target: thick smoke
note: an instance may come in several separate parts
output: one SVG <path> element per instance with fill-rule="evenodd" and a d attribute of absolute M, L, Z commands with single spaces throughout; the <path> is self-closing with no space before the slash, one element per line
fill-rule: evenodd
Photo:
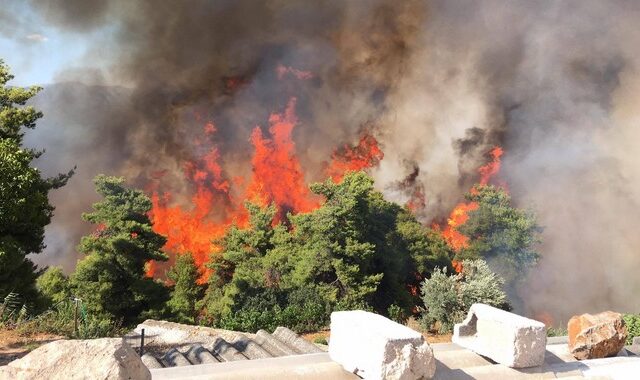
<path fill-rule="evenodd" d="M 60 90 L 47 90 L 39 100 L 50 124 L 58 124 L 62 133 L 37 132 L 37 145 L 61 144 L 56 157 L 50 148 L 45 159 L 70 165 L 78 164 L 80 174 L 56 196 L 57 217 L 47 236 L 53 247 L 42 257 L 70 256 L 77 241 L 79 210 L 87 210 L 92 200 L 89 178 L 99 172 L 122 174 L 143 187 L 155 181 L 182 194 L 181 164 L 198 153 L 193 142 L 207 119 L 216 123 L 224 167 L 230 172 L 247 173 L 250 130 L 257 125 L 265 126 L 270 112 L 282 110 L 290 96 L 297 96 L 300 125 L 293 135 L 309 180 L 319 180 L 322 166 L 336 147 L 355 141 L 364 129 L 376 135 L 386 156 L 374 173 L 378 187 L 394 200 L 406 202 L 409 192 L 397 189 L 408 178 L 426 196 L 425 223 L 445 216 L 477 178 L 475 171 L 495 144 L 505 147 L 502 175 L 518 205 L 534 209 L 543 228 L 542 260 L 520 291 L 529 314 L 546 311 L 561 320 L 574 313 L 612 308 L 621 311 L 638 311 L 640 302 L 635 295 L 640 287 L 639 237 L 633 232 L 640 220 L 633 212 L 640 197 L 640 166 L 634 149 L 640 135 L 634 101 L 640 90 L 638 66 L 640 4 L 629 1 L 438 1 L 300 2 L 278 1 L 198 1 L 170 2 L 120 0 L 89 7 L 78 1 L 33 2 L 47 21 L 65 30 L 80 34 L 106 27 L 105 39 L 86 57 L 88 69 L 96 61 L 109 68 L 100 75 L 126 86 L 122 89 L 60 84 Z M 276 74 L 279 64 L 311 72 L 314 78 L 303 80 Z M 158 170 L 167 171 L 158 181 Z"/>

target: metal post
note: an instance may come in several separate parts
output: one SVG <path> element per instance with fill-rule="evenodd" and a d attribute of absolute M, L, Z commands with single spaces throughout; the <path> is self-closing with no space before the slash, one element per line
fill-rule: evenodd
<path fill-rule="evenodd" d="M 78 320 L 77 322 L 78 316 L 78 298 L 74 297 L 74 301 L 75 305 L 74 310 L 74 333 L 77 339 L 78 335 Z"/>
<path fill-rule="evenodd" d="M 140 352 L 140 353 L 141 358 L 144 354 L 144 344 L 145 330 L 144 327 L 141 331 L 141 335 Z"/>

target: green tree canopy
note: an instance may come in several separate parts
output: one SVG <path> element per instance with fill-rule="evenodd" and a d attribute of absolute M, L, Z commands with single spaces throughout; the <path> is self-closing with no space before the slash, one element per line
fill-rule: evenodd
<path fill-rule="evenodd" d="M 469 237 L 469 246 L 461 250 L 457 256 L 457 260 L 482 258 L 487 261 L 492 269 L 504 278 L 510 287 L 523 276 L 527 269 L 537 262 L 539 255 L 535 250 L 535 246 L 539 242 L 541 229 L 537 224 L 535 217 L 532 212 L 512 207 L 510 195 L 503 189 L 492 186 L 476 186 L 466 197 L 469 201 L 476 202 L 479 206 L 476 210 L 469 212 L 469 220 L 460 227 L 460 232 Z"/>
<path fill-rule="evenodd" d="M 126 324 L 136 321 L 143 311 L 158 308 L 166 297 L 164 286 L 145 276 L 145 263 L 151 260 L 167 261 L 167 257 L 161 250 L 166 241 L 164 237 L 154 232 L 148 214 L 152 206 L 151 201 L 142 191 L 125 187 L 123 178 L 98 175 L 94 180 L 96 191 L 105 199 L 93 205 L 94 212 L 83 214 L 83 219 L 97 225 L 95 232 L 82 238 L 78 250 L 88 255 L 84 260 L 80 261 L 71 279 L 76 296 L 82 299 L 89 310 L 111 318 L 120 319 Z"/>
<path fill-rule="evenodd" d="M 69 299 L 71 295 L 71 291 L 68 277 L 63 273 L 61 267 L 50 267 L 37 278 L 36 283 L 37 289 L 44 298 L 45 304 L 49 306 L 63 301 Z"/>
<path fill-rule="evenodd" d="M 43 153 L 22 147 L 23 128 L 34 128 L 42 114 L 30 106 L 24 106 L 40 89 L 39 87 L 24 88 L 12 87 L 6 84 L 13 78 L 4 62 L 0 59 L 0 298 L 11 292 L 19 293 L 27 300 L 36 298 L 35 280 L 38 274 L 36 267 L 27 255 L 40 253 L 44 247 L 44 227 L 50 223 L 54 208 L 48 201 L 48 191 L 64 186 L 74 171 L 52 178 L 42 178 L 40 171 L 30 165 Z"/>
<path fill-rule="evenodd" d="M 313 192 L 326 198 L 324 204 L 312 212 L 288 216 L 289 226 L 272 223 L 276 212 L 274 205 L 265 209 L 249 204 L 250 224 L 248 228 L 232 227 L 220 242 L 222 254 L 213 254 L 210 266 L 213 270 L 207 297 L 207 303 L 210 314 L 219 314 L 218 318 L 226 314 L 239 312 L 256 297 L 269 298 L 283 310 L 291 305 L 291 293 L 314 294 L 315 302 L 329 306 L 316 311 L 325 319 L 331 309 L 364 308 L 386 313 L 392 304 L 409 311 L 419 300 L 410 293 L 410 285 L 418 286 L 420 279 L 428 275 L 436 265 L 448 266 L 451 252 L 439 234 L 425 228 L 405 209 L 394 203 L 384 200 L 382 194 L 374 189 L 373 180 L 364 173 L 358 172 L 346 175 L 341 183 L 335 183 L 331 180 L 310 186 Z M 297 307 L 310 309 L 301 302 Z"/>
<path fill-rule="evenodd" d="M 168 305 L 176 320 L 185 323 L 195 323 L 198 315 L 197 303 L 202 297 L 203 291 L 203 287 L 197 283 L 200 276 L 198 268 L 193 257 L 190 253 L 178 254 L 175 263 L 167 272 L 167 277 L 174 285 Z"/>

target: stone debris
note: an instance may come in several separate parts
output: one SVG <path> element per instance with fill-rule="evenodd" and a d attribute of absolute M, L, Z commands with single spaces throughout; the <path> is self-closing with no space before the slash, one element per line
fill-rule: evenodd
<path fill-rule="evenodd" d="M 624 346 L 627 335 L 626 327 L 621 314 L 610 311 L 606 311 L 595 315 L 589 314 L 583 314 L 578 316 L 574 316 L 569 320 L 568 325 L 569 349 L 575 358 L 581 360 L 603 358 L 617 355 Z"/>
<path fill-rule="evenodd" d="M 59 340 L 44 345 L 36 349 L 22 358 L 14 361 L 5 366 L 0 368 L 0 379 L 31 380 L 38 380 L 42 379 L 55 380 L 79 379 L 140 380 L 151 379 L 150 371 L 144 364 L 136 352 L 120 338 L 104 338 L 89 340 Z"/>
<path fill-rule="evenodd" d="M 431 379 L 435 372 L 435 362 L 432 349 L 420 333 L 379 315 L 363 311 L 340 311 L 331 314 L 331 336 L 329 342 L 329 354 L 332 360 L 342 365 L 344 369 L 366 379 Z"/>
<path fill-rule="evenodd" d="M 539 366 L 543 364 L 545 356 L 546 336 L 546 328 L 543 323 L 484 304 L 473 304 L 465 320 L 461 323 L 454 326 L 453 342 L 510 368 L 523 368 Z"/>

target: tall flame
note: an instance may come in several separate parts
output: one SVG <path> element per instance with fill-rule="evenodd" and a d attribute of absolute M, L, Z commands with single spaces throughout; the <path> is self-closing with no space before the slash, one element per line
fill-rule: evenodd
<path fill-rule="evenodd" d="M 183 164 L 183 176 L 194 188 L 189 208 L 172 204 L 173 198 L 170 192 L 153 191 L 151 196 L 153 208 L 150 214 L 156 232 L 166 236 L 168 240 L 163 249 L 171 256 L 169 263 L 149 262 L 147 268 L 147 276 L 162 277 L 164 269 L 173 262 L 176 254 L 191 253 L 202 274 L 199 282 L 205 282 L 210 274 L 205 265 L 211 254 L 219 250 L 214 241 L 222 237 L 231 224 L 246 226 L 248 216 L 244 206 L 245 199 L 263 205 L 274 203 L 279 211 L 274 222 L 283 220 L 289 211 L 296 213 L 312 211 L 320 206 L 320 199 L 309 191 L 300 162 L 296 155 L 292 133 L 298 121 L 295 113 L 296 99 L 291 97 L 284 112 L 270 114 L 268 136 L 264 135 L 260 127 L 253 129 L 250 139 L 255 151 L 251 160 L 252 173 L 247 185 L 243 188 L 244 178 L 229 178 L 224 171 L 220 154 L 215 140 L 216 126 L 210 122 L 204 125 L 204 139 L 196 140 L 196 151 L 205 151 L 196 159 Z M 345 146 L 334 152 L 326 174 L 336 181 L 341 180 L 347 171 L 366 169 L 378 164 L 384 155 L 374 137 L 364 134 L 357 146 Z M 161 170 L 156 176 L 164 175 Z M 236 196 L 231 194 L 240 194 L 240 199 Z"/>
<path fill-rule="evenodd" d="M 469 217 L 468 213 L 477 209 L 480 206 L 475 202 L 461 202 L 455 206 L 447 220 L 447 224 L 442 232 L 442 235 L 450 247 L 457 252 L 464 248 L 467 248 L 469 244 L 469 238 L 459 231 L 459 227 L 463 225 L 468 221 Z M 483 186 L 489 184 L 490 180 L 500 171 L 501 163 L 501 157 L 504 152 L 501 147 L 497 146 L 490 151 L 491 161 L 485 165 L 481 166 L 478 170 L 480 176 L 478 184 Z M 454 269 L 459 273 L 462 269 L 462 264 L 454 260 L 452 262 Z M 471 192 L 476 191 L 472 187 Z"/>
<path fill-rule="evenodd" d="M 291 98 L 283 114 L 272 114 L 269 119 L 271 139 L 265 138 L 259 127 L 255 128 L 251 136 L 251 140 L 255 148 L 255 153 L 252 160 L 253 176 L 247 190 L 247 199 L 256 201 L 262 205 L 273 203 L 279 206 L 279 219 L 281 219 L 287 211 L 300 212 L 308 212 L 319 206 L 319 200 L 312 197 L 304 181 L 304 175 L 299 161 L 295 155 L 295 146 L 291 137 L 292 130 L 297 122 L 295 111 L 296 98 Z"/>

